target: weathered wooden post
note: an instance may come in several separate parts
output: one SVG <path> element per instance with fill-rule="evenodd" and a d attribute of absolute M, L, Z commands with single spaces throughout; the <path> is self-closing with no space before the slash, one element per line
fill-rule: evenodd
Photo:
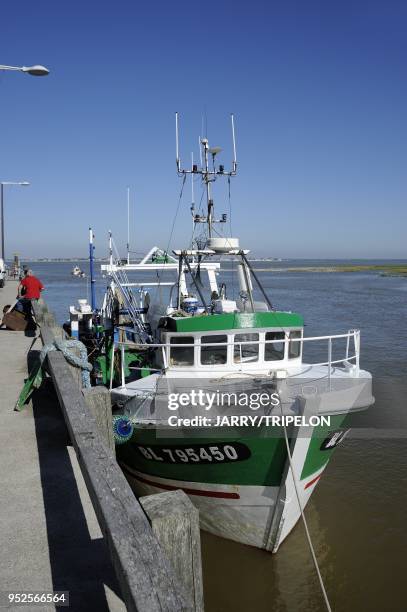
<path fill-rule="evenodd" d="M 34 312 L 35 318 L 37 325 L 41 326 L 43 324 L 44 316 L 45 313 L 48 312 L 47 308 L 43 300 L 41 299 L 37 302 L 33 301 L 32 303 L 32 307 Z"/>
<path fill-rule="evenodd" d="M 42 319 L 41 323 L 46 326 L 51 327 L 51 328 L 56 326 L 56 322 L 53 313 L 49 312 L 43 312 L 42 315 Z"/>
<path fill-rule="evenodd" d="M 172 566 L 179 581 L 184 587 L 186 597 L 189 604 L 188 610 L 195 612 L 203 612 L 204 608 L 200 535 L 199 526 L 199 513 L 186 494 L 181 490 L 178 490 L 142 497 L 139 500 L 151 524 L 152 529 Z"/>
<path fill-rule="evenodd" d="M 113 433 L 112 418 L 112 410 L 110 394 L 108 390 L 104 387 L 94 387 L 90 388 L 82 389 L 83 396 L 90 411 L 95 419 L 98 430 L 100 433 L 108 448 L 115 454 L 115 445 Z"/>
<path fill-rule="evenodd" d="M 71 364 L 67 362 L 68 367 L 71 372 L 76 385 L 79 390 L 82 390 L 83 385 L 82 380 L 82 370 L 81 368 Z M 80 357 L 80 353 L 79 348 L 73 348 L 69 349 L 69 351 L 75 354 L 78 358 Z"/>
<path fill-rule="evenodd" d="M 61 340 L 65 340 L 67 337 L 67 335 L 63 328 L 57 325 L 53 326 L 51 326 L 51 332 L 55 338 L 56 339 Z"/>
<path fill-rule="evenodd" d="M 38 300 L 37 304 L 39 308 L 40 308 L 42 312 L 49 312 L 48 307 L 48 306 L 42 297 L 41 296 Z"/>

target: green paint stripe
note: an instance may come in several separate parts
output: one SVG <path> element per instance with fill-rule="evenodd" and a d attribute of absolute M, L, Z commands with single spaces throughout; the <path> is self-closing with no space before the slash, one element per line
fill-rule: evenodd
<path fill-rule="evenodd" d="M 330 416 L 330 427 L 324 426 L 314 428 L 313 434 L 308 449 L 301 475 L 300 479 L 303 480 L 321 469 L 328 463 L 335 448 L 325 450 L 321 450 L 321 445 L 328 436 L 337 429 L 346 428 L 344 424 L 347 415 Z"/>
<path fill-rule="evenodd" d="M 207 315 L 200 315 L 191 317 L 177 318 L 167 317 L 165 320 L 164 328 L 170 331 L 184 332 L 207 331 L 215 331 L 235 329 L 262 328 L 303 327 L 303 320 L 302 316 L 296 313 L 282 312 L 259 312 L 257 313 L 234 313 Z"/>
<path fill-rule="evenodd" d="M 231 438 L 225 437 L 213 438 L 157 438 L 153 440 L 151 434 L 155 430 L 144 431 L 136 430 L 131 441 L 116 448 L 118 461 L 122 461 L 134 469 L 150 475 L 177 480 L 193 482 L 202 482 L 216 484 L 272 486 L 279 486 L 286 461 L 286 451 L 284 439 L 278 438 L 251 438 L 241 437 Z M 251 456 L 245 460 L 227 463 L 204 463 L 177 464 L 157 462 L 145 459 L 135 447 L 135 441 L 142 445 L 150 447 L 154 452 L 154 445 L 171 449 L 186 445 L 209 444 L 213 446 L 238 442 L 247 446 L 250 450 Z"/>

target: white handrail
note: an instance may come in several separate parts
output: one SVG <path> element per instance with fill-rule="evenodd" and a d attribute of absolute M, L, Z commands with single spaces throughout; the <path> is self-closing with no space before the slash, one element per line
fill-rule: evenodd
<path fill-rule="evenodd" d="M 291 342 L 300 342 L 317 341 L 353 337 L 356 333 L 353 331 L 346 334 L 341 334 L 329 336 L 294 338 L 290 338 L 288 337 L 275 340 L 255 340 L 232 342 L 218 342 L 201 344 L 201 346 L 208 347 L 212 346 L 219 347 L 223 346 L 250 345 L 256 344 L 260 345 L 271 344 L 277 344 L 283 342 L 288 339 Z M 119 341 L 115 343 L 118 345 L 122 344 L 134 347 L 155 348 L 169 347 L 176 348 L 191 348 L 197 345 L 193 343 L 147 343 L 149 344 Z M 218 334 L 222 336 L 227 334 Z"/>
<path fill-rule="evenodd" d="M 328 377 L 330 381 L 332 367 L 334 364 L 347 363 L 354 360 L 357 370 L 359 369 L 360 357 L 360 330 L 351 330 L 345 334 L 340 334 L 300 338 L 290 338 L 287 332 L 284 338 L 273 340 L 253 340 L 234 342 L 217 342 L 200 344 L 194 343 L 160 343 L 144 344 L 122 341 L 116 343 L 119 347 L 129 346 L 136 348 L 161 348 L 164 368 L 166 370 L 168 366 L 167 353 L 166 348 L 187 348 L 194 349 L 198 346 L 209 347 L 218 347 L 239 346 L 240 352 L 242 346 L 247 345 L 251 346 L 256 345 L 259 347 L 262 345 L 279 344 L 286 341 L 303 343 L 308 342 L 315 342 L 327 340 L 328 350 L 327 361 L 310 364 L 316 366 L 328 366 Z M 346 338 L 346 353 L 344 358 L 340 359 L 332 360 L 332 340 Z M 355 354 L 349 355 L 350 338 L 353 338 Z M 255 332 L 246 332 L 249 333 L 257 333 Z"/>

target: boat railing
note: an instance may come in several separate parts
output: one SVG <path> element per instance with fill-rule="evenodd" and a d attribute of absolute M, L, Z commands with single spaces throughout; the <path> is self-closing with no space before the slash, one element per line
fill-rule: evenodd
<path fill-rule="evenodd" d="M 301 350 L 297 352 L 299 356 L 302 355 L 302 350 L 305 343 L 327 342 L 327 361 L 311 362 L 307 361 L 307 365 L 328 367 L 328 378 L 330 378 L 333 366 L 341 364 L 348 369 L 354 366 L 355 370 L 358 371 L 360 362 L 360 330 L 354 329 L 342 334 L 309 337 L 291 338 L 289 332 L 285 333 L 285 338 L 273 340 L 257 340 L 216 342 L 204 344 L 205 349 L 209 347 L 214 347 L 218 348 L 231 346 L 236 347 L 248 346 L 252 347 L 256 346 L 260 347 L 264 345 L 271 345 L 282 344 L 280 342 L 301 343 Z M 194 343 L 152 343 L 145 344 L 126 341 L 118 341 L 116 345 L 123 353 L 126 347 L 137 349 L 161 349 L 164 369 L 168 369 L 168 357 L 169 349 L 173 349 L 186 348 L 190 349 L 198 346 Z M 334 340 L 346 339 L 345 355 L 337 359 L 333 359 L 333 346 Z M 264 362 L 268 364 L 274 362 L 271 360 Z M 286 361 L 282 362 L 282 367 L 286 366 Z M 275 359 L 274 364 L 280 361 Z"/>

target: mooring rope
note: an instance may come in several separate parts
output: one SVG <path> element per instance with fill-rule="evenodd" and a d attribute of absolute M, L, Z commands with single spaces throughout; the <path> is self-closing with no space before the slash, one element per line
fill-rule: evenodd
<path fill-rule="evenodd" d="M 57 350 L 61 351 L 67 361 L 72 365 L 76 367 L 81 368 L 82 386 L 88 389 L 91 385 L 90 380 L 90 371 L 92 370 L 92 366 L 88 361 L 87 350 L 83 343 L 78 340 L 73 339 L 67 340 L 54 339 L 54 343 L 50 344 L 44 345 L 40 353 L 40 363 L 42 364 L 49 352 Z M 75 349 L 79 349 L 79 356 L 69 349 Z"/>
<path fill-rule="evenodd" d="M 309 531 L 303 508 L 301 502 L 296 480 L 294 468 L 292 461 L 292 457 L 289 445 L 288 437 L 282 408 L 282 404 L 280 400 L 280 411 L 281 411 L 286 447 L 295 490 L 298 503 L 301 514 L 308 543 L 315 568 L 325 603 L 328 612 L 332 612 L 332 610 L 327 593 L 320 570 L 314 548 Z"/>

